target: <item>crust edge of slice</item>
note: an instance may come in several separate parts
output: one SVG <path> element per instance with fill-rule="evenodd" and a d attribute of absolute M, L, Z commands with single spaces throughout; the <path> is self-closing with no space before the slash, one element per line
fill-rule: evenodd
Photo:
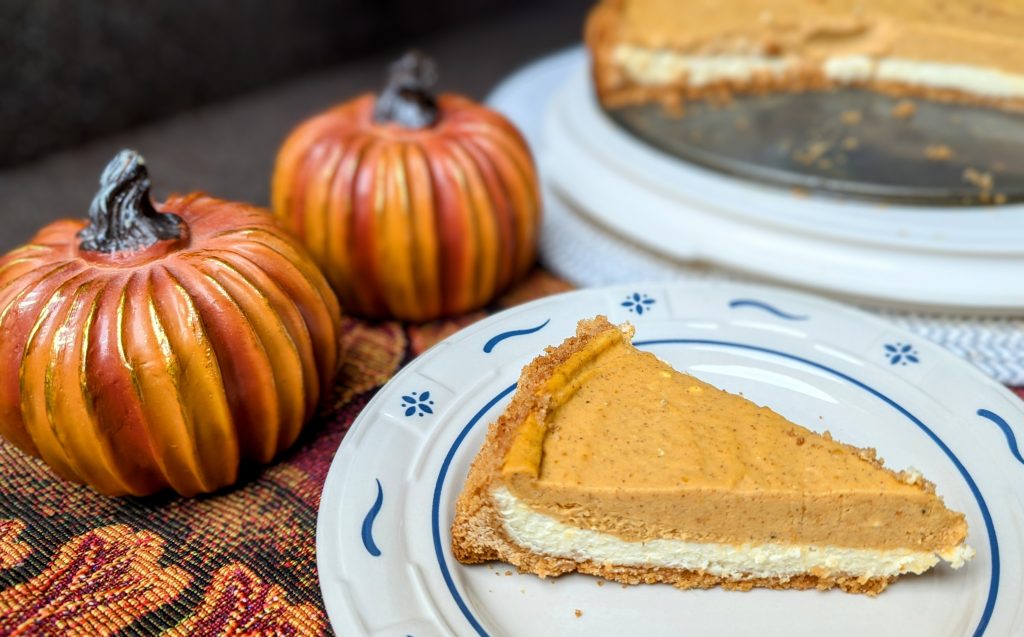
<path fill-rule="evenodd" d="M 559 345 L 546 347 L 545 352 L 524 367 L 511 403 L 498 419 L 490 425 L 484 444 L 471 466 L 464 487 L 457 500 L 455 516 L 451 526 L 451 549 L 457 561 L 469 565 L 499 560 L 514 565 L 521 571 L 544 577 L 557 576 L 574 571 L 597 576 L 625 584 L 666 583 L 682 589 L 721 587 L 733 590 L 749 590 L 755 587 L 778 589 L 840 589 L 847 592 L 877 595 L 898 576 L 867 578 L 844 575 L 816 575 L 808 573 L 788 577 L 736 579 L 688 569 L 628 566 L 539 554 L 519 545 L 509 537 L 491 493 L 495 477 L 500 475 L 504 458 L 520 426 L 531 412 L 544 417 L 549 397 L 540 388 L 558 367 L 597 336 L 609 330 L 620 330 L 628 340 L 633 336 L 633 327 L 627 324 L 616 326 L 602 316 L 579 321 L 576 334 Z M 840 443 L 866 461 L 902 480 L 907 480 L 909 473 L 893 471 L 883 465 L 873 449 L 864 449 Z M 934 485 L 918 476 L 913 477 L 926 491 L 934 492 Z"/>

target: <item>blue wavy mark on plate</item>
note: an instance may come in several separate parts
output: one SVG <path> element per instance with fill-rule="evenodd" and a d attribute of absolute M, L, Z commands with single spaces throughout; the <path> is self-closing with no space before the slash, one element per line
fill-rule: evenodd
<path fill-rule="evenodd" d="M 1003 418 L 991 411 L 986 409 L 978 409 L 977 415 L 987 419 L 996 424 L 1002 430 L 1006 437 L 1011 453 L 1019 463 L 1024 464 L 1024 458 L 1019 450 L 1015 436 L 1008 423 Z"/>
<path fill-rule="evenodd" d="M 503 341 L 509 338 L 532 334 L 538 332 L 549 324 L 550 318 L 535 327 L 523 329 L 507 331 L 499 334 L 488 340 L 483 347 L 484 353 L 491 353 L 496 346 Z"/>
<path fill-rule="evenodd" d="M 795 361 L 826 372 L 867 392 L 897 411 L 914 425 L 936 444 L 958 471 L 975 499 L 984 522 L 991 555 L 991 572 L 986 602 L 977 626 L 971 634 L 975 637 L 981 637 L 990 623 L 997 600 L 1001 574 L 1000 551 L 993 519 L 984 497 L 970 473 L 950 447 L 922 421 L 893 399 L 867 384 L 849 375 L 821 363 L 793 354 L 765 347 L 728 341 L 700 339 L 663 339 L 634 342 L 634 346 L 641 347 L 656 345 L 707 345 L 741 349 L 769 354 Z M 432 533 L 436 558 L 446 586 L 464 617 L 480 637 L 490 637 L 470 609 L 454 581 L 444 551 L 446 542 L 442 541 L 441 510 L 441 496 L 453 459 L 470 432 L 498 403 L 515 390 L 516 385 L 512 384 L 493 397 L 470 419 L 452 443 L 440 468 L 435 484 L 432 507 Z"/>
<path fill-rule="evenodd" d="M 784 319 L 797 321 L 808 320 L 810 317 L 806 315 L 797 315 L 785 312 L 765 302 L 753 299 L 735 299 L 729 302 L 729 308 L 748 307 L 754 307 L 765 311 Z"/>
<path fill-rule="evenodd" d="M 371 555 L 376 557 L 381 555 L 381 551 L 374 540 L 372 533 L 373 531 L 373 525 L 381 509 L 383 502 L 383 491 L 379 479 L 376 480 L 377 490 L 377 495 L 374 503 L 366 515 L 362 524 L 361 535 L 364 546 Z"/>

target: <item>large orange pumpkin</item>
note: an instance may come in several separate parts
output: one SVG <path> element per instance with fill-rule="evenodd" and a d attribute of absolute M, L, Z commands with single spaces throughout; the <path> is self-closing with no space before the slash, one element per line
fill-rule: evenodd
<path fill-rule="evenodd" d="M 0 434 L 25 452 L 42 458 L 63 478 L 89 484 L 102 493 L 144 495 L 170 487 L 185 496 L 210 491 L 235 482 L 242 461 L 266 462 L 293 443 L 335 375 L 340 318 L 336 296 L 308 256 L 263 210 L 196 194 L 168 199 L 156 210 L 150 201 L 147 171 L 138 154 L 123 150 L 105 170 L 88 222 L 67 220 L 48 225 L 30 242 L 0 260 Z"/>
<path fill-rule="evenodd" d="M 412 53 L 393 66 L 389 84 L 379 97 L 369 93 L 336 107 L 300 125 L 285 142 L 277 158 L 272 187 L 273 208 L 283 223 L 301 239 L 327 276 L 345 308 L 362 315 L 420 321 L 464 312 L 484 305 L 532 266 L 540 220 L 540 205 L 536 173 L 530 151 L 516 128 L 503 116 L 462 96 L 444 93 L 435 99 L 428 90 L 434 79 L 433 64 Z"/>

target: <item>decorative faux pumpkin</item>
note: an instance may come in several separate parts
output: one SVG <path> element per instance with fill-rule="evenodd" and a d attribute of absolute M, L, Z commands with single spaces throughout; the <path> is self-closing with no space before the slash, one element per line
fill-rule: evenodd
<path fill-rule="evenodd" d="M 27 453 L 43 458 L 62 478 L 87 483 L 102 493 L 144 495 L 170 487 L 184 496 L 212 491 L 235 482 L 241 461 L 266 462 L 293 443 L 335 376 L 340 319 L 337 298 L 306 252 L 260 209 L 195 194 L 170 198 L 156 209 L 149 199 L 149 176 L 139 155 L 124 150 L 106 167 L 87 222 L 66 220 L 44 227 L 30 243 L 0 258 L 0 435 Z"/>
<path fill-rule="evenodd" d="M 302 240 L 329 279 L 346 310 L 368 316 L 420 321 L 464 312 L 481 307 L 531 267 L 541 218 L 537 179 L 529 148 L 515 127 L 501 115 L 460 95 L 443 94 L 436 98 L 429 92 L 436 75 L 432 62 L 412 53 L 392 66 L 389 82 L 381 95 L 366 94 L 308 120 L 293 131 L 279 152 L 273 178 L 272 196 L 275 213 Z"/>

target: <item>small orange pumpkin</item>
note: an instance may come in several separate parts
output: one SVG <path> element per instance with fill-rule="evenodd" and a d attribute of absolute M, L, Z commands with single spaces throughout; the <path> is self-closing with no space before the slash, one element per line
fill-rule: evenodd
<path fill-rule="evenodd" d="M 428 91 L 436 76 L 432 62 L 411 53 L 392 66 L 389 83 L 379 98 L 370 93 L 338 106 L 300 125 L 286 140 L 278 156 L 273 176 L 272 199 L 276 215 L 308 248 L 348 310 L 367 316 L 421 321 L 480 308 L 529 269 L 533 262 L 540 220 L 539 190 L 532 156 L 522 136 L 505 117 L 466 98 L 444 93 L 435 99 Z"/>
<path fill-rule="evenodd" d="M 293 442 L 330 386 L 336 370 L 340 315 L 336 297 L 310 258 L 263 210 L 196 194 L 172 197 L 155 209 L 149 198 L 149 176 L 139 155 L 124 150 L 105 169 L 88 221 L 63 220 L 44 227 L 30 243 L 0 258 L 0 434 L 23 451 L 42 458 L 63 478 L 88 484 L 103 493 L 145 495 L 170 487 L 184 496 L 212 491 L 235 482 L 241 461 L 267 462 Z"/>

